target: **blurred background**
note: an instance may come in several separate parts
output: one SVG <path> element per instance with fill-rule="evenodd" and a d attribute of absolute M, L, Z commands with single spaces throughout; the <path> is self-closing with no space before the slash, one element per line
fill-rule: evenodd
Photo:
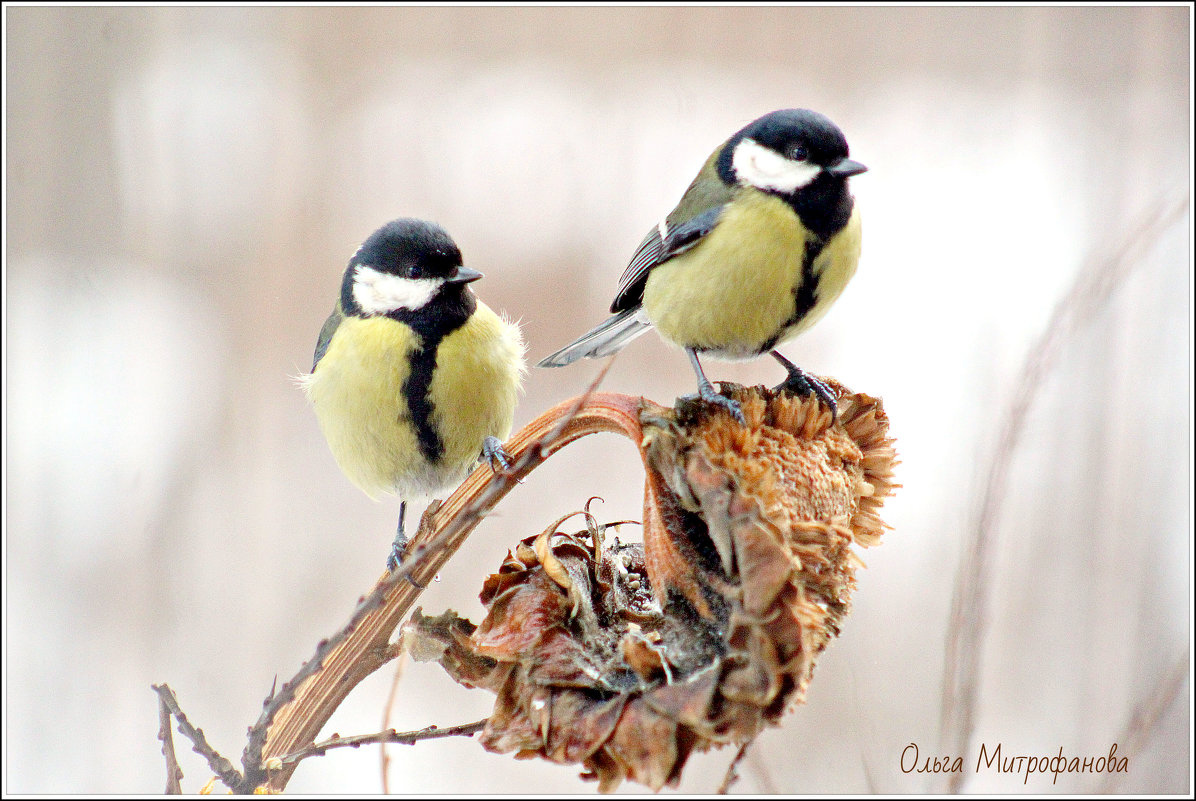
<path fill-rule="evenodd" d="M 808 701 L 755 741 L 733 790 L 748 793 L 1096 792 L 1191 793 L 1191 8 L 1109 7 L 86 8 L 5 6 L 5 791 L 12 793 L 159 793 L 165 782 L 152 683 L 168 682 L 214 746 L 236 762 L 274 677 L 289 678 L 381 574 L 399 503 L 368 501 L 338 470 L 293 376 L 305 370 L 350 254 L 380 223 L 407 214 L 440 221 L 486 278 L 475 287 L 488 304 L 521 320 L 533 363 L 602 319 L 622 269 L 644 233 L 669 211 L 712 148 L 748 121 L 779 107 L 814 107 L 838 122 L 868 172 L 851 182 L 864 216 L 864 251 L 857 277 L 821 324 L 784 350 L 802 366 L 884 399 L 901 459 L 885 543 L 865 553 L 852 615 L 819 663 Z M 602 520 L 640 519 L 642 478 L 633 446 L 615 437 L 588 437 L 552 458 L 488 518 L 420 600 L 430 614 L 450 607 L 477 621 L 480 583 L 514 543 L 599 495 Z M 594 792 L 573 767 L 515 760 L 461 738 L 391 748 L 391 789 L 407 792 Z M 433 663 L 407 666 L 389 723 L 400 730 L 473 721 L 488 714 L 493 697 L 452 684 Z M 695 386 L 685 357 L 648 335 L 620 354 L 602 387 L 668 402 Z M 377 748 L 338 751 L 300 766 L 290 792 L 367 793 L 381 790 Z M 1105 757 L 1114 742 L 1127 773 L 1012 775 L 976 765 L 980 745 L 1008 756 Z M 600 363 L 529 373 L 516 426 L 586 388 Z M 392 672 L 388 667 L 358 687 L 324 734 L 379 731 Z M 734 753 L 729 748 L 693 757 L 679 790 L 712 793 Z M 783 377 L 774 361 L 707 364 L 711 379 L 773 384 Z M 902 755 L 913 742 L 921 759 L 963 757 L 962 776 L 903 771 Z M 212 773 L 177 737 L 186 790 L 197 791 Z"/>

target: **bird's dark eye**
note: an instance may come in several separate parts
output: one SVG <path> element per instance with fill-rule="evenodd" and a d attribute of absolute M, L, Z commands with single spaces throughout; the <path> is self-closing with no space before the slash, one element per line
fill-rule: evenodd
<path fill-rule="evenodd" d="M 791 147 L 788 154 L 790 159 L 797 161 L 804 161 L 808 156 L 808 152 L 805 146 L 801 144 L 796 144 Z"/>
<path fill-rule="evenodd" d="M 423 270 L 421 266 L 417 265 L 411 265 L 408 270 L 408 277 L 417 280 L 423 278 Z"/>

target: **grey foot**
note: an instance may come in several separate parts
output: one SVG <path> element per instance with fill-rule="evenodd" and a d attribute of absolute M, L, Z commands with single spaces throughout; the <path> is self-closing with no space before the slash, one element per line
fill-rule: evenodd
<path fill-rule="evenodd" d="M 484 438 L 481 454 L 481 459 L 489 463 L 493 472 L 508 471 L 511 466 L 511 456 L 505 450 L 501 441 L 492 435 Z"/>

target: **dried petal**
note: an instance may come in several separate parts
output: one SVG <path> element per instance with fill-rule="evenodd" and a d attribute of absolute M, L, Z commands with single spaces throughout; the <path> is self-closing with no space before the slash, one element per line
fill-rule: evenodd
<path fill-rule="evenodd" d="M 880 401 L 828 382 L 839 395 L 838 421 L 817 400 L 759 389 L 734 388 L 748 424 L 743 426 L 699 403 L 683 403 L 674 411 L 644 401 L 641 407 L 641 448 L 646 468 L 643 546 L 604 542 L 604 530 L 586 512 L 589 528 L 572 536 L 555 531 L 560 522 L 518 544 L 482 590 L 488 616 L 476 630 L 454 616 L 415 619 L 421 654 L 435 656 L 457 681 L 497 692 L 496 707 L 480 739 L 486 749 L 581 765 L 604 793 L 630 778 L 655 790 L 677 782 L 690 755 L 717 745 L 746 743 L 805 697 L 816 661 L 846 616 L 860 561 L 853 548 L 876 545 L 885 527 L 877 513 L 892 490 L 895 454 Z"/>

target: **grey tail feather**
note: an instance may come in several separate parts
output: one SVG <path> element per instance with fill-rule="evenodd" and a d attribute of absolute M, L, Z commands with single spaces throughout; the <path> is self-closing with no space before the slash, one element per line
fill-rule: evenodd
<path fill-rule="evenodd" d="M 615 353 L 635 338 L 650 328 L 651 324 L 639 316 L 640 308 L 632 308 L 623 311 L 609 318 L 573 342 L 539 362 L 536 367 L 558 367 L 567 365 L 581 358 L 601 358 Z"/>

